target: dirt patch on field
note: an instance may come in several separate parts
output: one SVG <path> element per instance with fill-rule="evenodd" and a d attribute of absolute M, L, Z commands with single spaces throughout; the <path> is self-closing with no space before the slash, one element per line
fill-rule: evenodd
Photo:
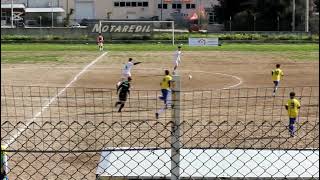
<path fill-rule="evenodd" d="M 73 79 L 81 70 L 99 56 L 101 52 L 62 52 L 57 52 L 63 62 L 1 64 L 1 83 L 8 86 L 1 88 L 1 114 L 2 122 L 7 121 L 0 129 L 4 142 L 18 134 L 10 148 L 22 150 L 45 151 L 88 151 L 100 150 L 107 147 L 157 147 L 166 148 L 170 147 L 171 125 L 171 108 L 162 114 L 159 120 L 155 120 L 155 112 L 163 107 L 163 103 L 157 99 L 160 94 L 159 85 L 165 69 L 173 70 L 173 52 L 110 52 L 89 68 L 78 79 Z M 319 85 L 319 62 L 312 59 L 294 61 L 290 53 L 238 52 L 184 52 L 181 65 L 177 73 L 181 75 L 182 85 L 181 104 L 182 140 L 185 148 L 207 147 L 212 148 L 320 148 L 317 140 L 319 136 L 318 121 L 319 89 L 307 87 Z M 64 177 L 68 179 L 77 177 L 90 179 L 94 177 L 95 170 L 99 157 L 98 153 L 85 154 L 73 153 L 40 153 L 36 154 L 10 153 L 11 177 L 24 179 L 32 177 L 36 179 Z M 132 71 L 133 81 L 133 90 L 123 112 L 119 114 L 113 104 L 117 101 L 115 86 L 120 78 L 121 69 L 130 57 L 143 63 L 134 67 Z M 296 91 L 302 102 L 299 133 L 295 139 L 288 139 L 287 125 L 288 121 L 284 104 L 291 90 Z M 272 97 L 271 71 L 276 63 L 280 63 L 285 75 L 279 86 L 291 88 L 279 88 L 276 98 Z M 45 55 L 47 52 L 34 52 L 38 55 Z M 63 88 L 73 80 L 70 88 Z M 15 124 L 20 121 L 25 124 Z M 187 78 L 192 74 L 192 79 Z M 22 130 L 19 134 L 18 129 Z"/>
<path fill-rule="evenodd" d="M 183 90 L 193 90 L 218 89 L 231 87 L 236 88 L 259 87 L 270 87 L 273 85 L 271 79 L 271 71 L 274 67 L 276 63 L 280 63 L 285 74 L 281 86 L 295 87 L 296 86 L 307 86 L 318 85 L 319 79 L 319 61 L 311 60 L 295 61 L 291 59 L 289 55 L 277 53 L 249 52 L 185 52 L 182 59 L 182 63 L 179 69 L 179 73 L 182 79 L 182 86 Z M 159 89 L 159 83 L 162 77 L 164 69 L 173 70 L 173 57 L 172 52 L 111 52 L 86 71 L 72 86 L 113 88 L 120 77 L 122 67 L 129 57 L 144 63 L 138 65 L 133 68 L 132 72 L 134 88 L 143 90 L 150 89 L 154 90 Z M 53 62 L 31 64 L 27 63 L 21 64 L 2 64 L 2 84 L 18 85 L 51 86 L 58 86 L 63 87 L 86 65 L 98 57 L 100 53 L 74 53 L 61 55 L 65 63 L 51 63 Z M 188 79 L 188 74 L 192 75 L 192 80 Z"/>

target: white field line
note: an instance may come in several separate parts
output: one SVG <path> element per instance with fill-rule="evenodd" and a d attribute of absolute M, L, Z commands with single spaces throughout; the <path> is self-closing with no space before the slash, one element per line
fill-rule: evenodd
<path fill-rule="evenodd" d="M 242 84 L 242 82 L 243 82 L 241 78 L 237 76 L 223 73 L 211 72 L 205 71 L 188 71 L 190 72 L 195 72 L 209 74 L 216 74 L 226 76 L 231 77 L 237 80 L 238 82 L 239 83 L 223 88 L 220 89 L 228 89 L 236 87 Z M 183 71 L 187 71 L 189 70 L 181 70 Z"/>
<path fill-rule="evenodd" d="M 76 82 L 79 77 L 89 68 L 93 65 L 104 56 L 109 52 L 106 52 L 104 53 L 98 57 L 93 61 L 87 65 L 71 80 L 62 90 L 49 100 L 49 102 L 43 106 L 39 112 L 31 119 L 27 120 L 26 124 L 24 128 L 18 128 L 17 131 L 18 131 L 6 144 L 7 147 L 14 142 L 15 139 L 20 136 L 21 133 L 33 122 L 56 100 L 63 92 L 75 82 Z"/>
<path fill-rule="evenodd" d="M 184 70 L 179 70 L 183 72 L 198 73 L 211 74 L 215 74 L 230 77 L 237 80 L 238 82 L 239 83 L 223 88 L 219 89 L 221 90 L 224 90 L 234 88 L 242 84 L 243 82 L 241 78 L 237 76 L 223 73 L 213 72 L 204 71 Z M 135 68 L 135 70 L 159 70 L 159 68 Z M 75 69 L 79 69 L 79 67 L 62 67 L 66 69 L 70 69 L 74 68 Z M 96 67 L 92 69 L 100 69 L 98 68 L 108 69 L 108 67 Z M 185 92 L 184 95 L 193 94 L 193 92 Z M 149 97 L 150 99 L 150 96 L 138 96 L 136 97 L 144 98 Z M 162 68 L 161 71 L 162 71 L 166 68 Z M 49 66 L 45 68 L 51 68 Z M 114 67 L 113 67 L 109 69 L 114 69 Z M 134 96 L 130 98 L 135 98 L 135 96 Z M 23 69 L 25 69 L 24 67 Z M 218 88 L 217 90 L 219 90 Z"/>
<path fill-rule="evenodd" d="M 10 67 L 0 69 L 2 70 L 18 70 L 33 69 L 81 69 L 81 66 L 66 66 L 68 67 L 64 66 L 61 67 L 57 66 L 53 67 L 49 66 L 43 66 L 37 67 L 33 66 L 31 67 Z M 94 67 L 96 68 L 92 68 L 95 69 L 114 69 L 114 67 Z"/>
<path fill-rule="evenodd" d="M 224 88 L 221 89 L 228 89 L 236 87 L 242 84 L 242 79 L 237 76 L 233 75 L 226 74 L 222 73 L 216 73 L 214 74 L 219 74 L 227 76 L 234 78 L 238 80 L 238 83 L 234 85 Z"/>
<path fill-rule="evenodd" d="M 241 78 L 237 76 L 224 73 L 212 72 L 205 71 L 183 70 L 179 70 L 183 72 L 198 73 L 196 72 L 200 73 L 211 74 L 216 74 L 230 77 L 237 80 L 238 82 L 239 83 L 220 89 L 228 89 L 236 87 L 242 84 L 243 82 Z M 53 67 L 47 66 L 45 67 L 36 67 L 38 70 L 39 68 L 52 69 L 56 68 L 63 69 L 80 69 L 80 67 L 69 67 L 71 66 L 65 67 Z M 27 69 L 31 67 L 22 67 L 20 68 L 2 68 L 2 70 L 12 70 Z M 161 70 L 158 68 L 133 68 L 136 70 Z M 114 67 L 94 67 L 96 68 L 92 68 L 92 70 L 97 69 L 114 69 Z M 162 68 L 161 71 L 162 72 L 165 68 Z"/>

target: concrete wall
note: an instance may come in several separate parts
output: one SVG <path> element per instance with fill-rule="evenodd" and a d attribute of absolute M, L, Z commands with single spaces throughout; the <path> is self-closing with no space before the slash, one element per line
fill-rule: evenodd
<path fill-rule="evenodd" d="M 61 40 L 63 36 L 64 39 L 79 39 L 88 37 L 94 41 L 95 41 L 98 34 L 99 33 L 95 33 L 91 32 L 92 28 L 93 27 L 90 27 L 86 28 L 13 28 L 15 29 L 9 28 L 1 28 L 1 35 L 14 35 L 29 36 L 36 37 L 40 39 L 42 37 L 47 37 L 48 35 L 53 36 L 58 36 Z M 112 33 L 105 32 L 104 35 L 105 39 L 110 39 L 112 36 L 112 39 L 131 39 L 135 37 L 149 36 L 152 34 L 150 33 Z"/>

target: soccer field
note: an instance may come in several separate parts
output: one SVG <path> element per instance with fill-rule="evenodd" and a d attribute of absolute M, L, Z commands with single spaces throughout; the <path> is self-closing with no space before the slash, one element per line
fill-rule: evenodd
<path fill-rule="evenodd" d="M 280 63 L 285 73 L 285 77 L 281 84 L 282 87 L 310 86 L 317 86 L 319 81 L 318 75 L 319 63 L 319 47 L 317 44 L 313 45 L 292 45 L 254 45 L 228 44 L 221 47 L 215 47 L 200 49 L 197 47 L 191 48 L 186 46 L 186 50 L 182 49 L 183 53 L 182 65 L 178 68 L 182 79 L 182 90 L 206 90 L 226 88 L 243 88 L 272 87 L 271 72 L 276 63 Z M 1 54 L 2 84 L 11 85 L 15 85 L 63 87 L 87 65 L 96 59 L 101 53 L 96 50 L 96 46 L 74 45 L 41 45 L 23 44 L 21 45 L 1 45 L 2 55 Z M 107 54 L 89 68 L 83 74 L 73 85 L 75 87 L 91 87 L 114 88 L 115 83 L 119 80 L 122 67 L 127 61 L 129 57 L 144 63 L 134 67 L 132 72 L 134 89 L 153 90 L 158 90 L 160 81 L 164 69 L 173 70 L 173 52 L 176 48 L 169 45 L 149 45 L 129 45 L 125 46 L 121 45 L 106 45 L 106 48 L 111 50 Z M 188 80 L 189 73 L 193 76 L 192 80 Z M 144 47 L 146 51 L 142 51 Z"/>
<path fill-rule="evenodd" d="M 31 45 L 1 45 L 1 83 L 2 123 L 6 122 L 1 130 L 4 135 L 3 141 L 11 141 L 12 149 L 35 150 L 95 150 L 103 148 L 107 145 L 111 147 L 170 147 L 170 142 L 166 140 L 170 135 L 171 110 L 169 110 L 157 121 L 153 115 L 162 105 L 157 98 L 160 94 L 160 83 L 165 69 L 173 70 L 173 53 L 175 47 L 162 45 L 138 46 L 129 45 L 121 50 L 122 45 L 106 45 L 108 52 L 98 52 L 95 46 L 53 45 L 43 45 L 47 50 L 38 45 Z M 313 140 L 319 137 L 318 128 L 312 129 L 318 124 L 319 88 L 319 45 L 313 45 L 277 45 L 227 45 L 220 47 L 203 49 L 183 47 L 182 63 L 177 72 L 181 77 L 182 122 L 185 122 L 183 139 L 185 147 L 200 147 L 284 148 L 319 148 L 319 144 Z M 295 90 L 298 96 L 303 97 L 300 122 L 308 122 L 297 139 L 287 140 L 286 124 L 288 120 L 283 105 L 291 90 Z M 132 69 L 133 89 L 123 113 L 116 113 L 117 109 L 113 107 L 117 97 L 114 87 L 120 78 L 122 66 L 127 62 L 129 57 L 142 63 Z M 285 74 L 276 97 L 272 98 L 272 88 L 271 71 L 278 62 Z M 86 165 L 90 171 L 94 171 L 99 152 L 89 157 L 84 157 L 89 161 Z M 73 161 L 82 155 L 74 154 L 70 158 L 62 159 L 63 163 L 75 163 L 84 164 L 85 161 Z M 49 135 L 52 129 L 63 126 L 55 135 Z M 62 137 L 63 143 L 55 143 L 55 137 Z M 29 131 L 22 125 L 15 126 L 18 121 L 24 122 Z M 74 129 L 71 133 L 63 130 Z M 192 74 L 192 79 L 187 78 Z M 19 158 L 15 157 L 17 163 Z M 22 133 L 18 132 L 19 127 Z"/>

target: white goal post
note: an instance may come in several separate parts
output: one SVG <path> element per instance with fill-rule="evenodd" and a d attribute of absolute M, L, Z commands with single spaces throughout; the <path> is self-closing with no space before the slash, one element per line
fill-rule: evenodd
<path fill-rule="evenodd" d="M 166 32 L 171 32 L 172 37 L 172 45 L 175 45 L 175 32 L 174 21 L 124 21 L 100 20 L 99 22 L 98 29 L 99 33 L 102 33 L 107 31 L 115 33 L 119 32 L 120 33 L 133 33 L 142 32 L 146 33 L 157 32 L 161 33 L 161 32 L 165 33 Z M 153 24 L 153 25 L 157 24 L 161 24 L 162 23 L 171 23 L 171 30 L 158 28 L 151 28 L 151 31 L 149 26 L 145 26 L 142 24 Z M 121 24 L 119 25 L 114 25 L 112 24 Z M 108 25 L 103 25 L 106 24 Z"/>

